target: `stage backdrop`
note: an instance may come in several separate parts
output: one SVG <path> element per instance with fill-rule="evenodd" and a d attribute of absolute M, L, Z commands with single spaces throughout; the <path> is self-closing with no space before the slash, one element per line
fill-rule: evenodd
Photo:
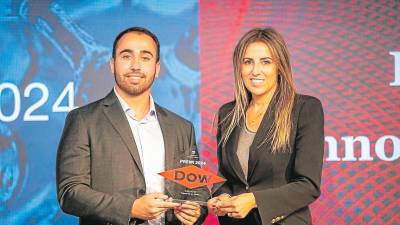
<path fill-rule="evenodd" d="M 251 1 L 247 0 L 229 1 L 60 1 L 1 1 L 0 7 L 0 224 L 77 224 L 77 218 L 62 213 L 56 200 L 55 183 L 55 158 L 58 143 L 67 112 L 104 96 L 112 89 L 114 81 L 108 67 L 113 40 L 120 31 L 131 26 L 144 26 L 155 32 L 161 43 L 161 73 L 153 88 L 153 95 L 158 103 L 194 122 L 201 154 L 207 162 L 206 167 L 216 172 L 217 167 L 215 133 L 212 123 L 219 106 L 233 97 L 232 51 L 239 37 L 253 27 L 272 26 L 282 33 L 287 41 L 292 57 L 293 68 L 298 92 L 317 96 L 323 103 L 325 114 L 325 154 L 321 197 L 312 206 L 313 220 L 316 225 L 359 224 L 400 224 L 400 175 L 398 171 L 400 154 L 400 3 L 396 1 Z M 210 216 L 204 224 L 219 224 L 214 217 Z"/>

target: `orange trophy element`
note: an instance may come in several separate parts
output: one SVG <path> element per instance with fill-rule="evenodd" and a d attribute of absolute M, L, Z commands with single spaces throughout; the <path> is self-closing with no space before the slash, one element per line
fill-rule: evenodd
<path fill-rule="evenodd" d="M 192 165 L 187 166 L 158 173 L 165 178 L 185 187 L 191 189 L 197 188 L 203 186 L 210 186 L 215 183 L 223 182 L 226 180 L 211 172 Z"/>

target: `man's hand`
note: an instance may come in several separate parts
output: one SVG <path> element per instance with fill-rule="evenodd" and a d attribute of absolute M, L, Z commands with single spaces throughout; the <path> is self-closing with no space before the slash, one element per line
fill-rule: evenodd
<path fill-rule="evenodd" d="M 186 201 L 174 209 L 174 213 L 175 215 L 183 224 L 188 225 L 193 225 L 199 218 L 201 214 L 201 211 L 200 206 L 198 203 L 189 201 Z"/>
<path fill-rule="evenodd" d="M 219 201 L 216 205 L 217 210 L 218 208 L 219 213 L 227 213 L 228 216 L 234 218 L 240 219 L 245 218 L 250 211 L 254 208 L 257 207 L 255 197 L 253 193 L 246 193 L 235 196 L 234 196 L 224 201 Z"/>
<path fill-rule="evenodd" d="M 135 200 L 132 207 L 131 212 L 131 216 L 132 218 L 136 218 L 144 220 L 147 220 L 156 219 L 160 217 L 162 213 L 163 213 L 170 208 L 174 208 L 179 206 L 181 204 L 177 203 L 173 203 L 171 198 L 168 197 L 168 196 L 161 193 L 151 193 L 146 195 L 145 195 L 140 198 Z"/>
<path fill-rule="evenodd" d="M 211 200 L 208 200 L 207 204 L 209 212 L 211 212 L 217 216 L 222 216 L 226 215 L 226 212 L 221 212 L 223 211 L 218 210 L 217 206 L 218 202 L 227 201 L 231 196 L 228 194 L 222 194 L 218 196 L 210 199 Z"/>

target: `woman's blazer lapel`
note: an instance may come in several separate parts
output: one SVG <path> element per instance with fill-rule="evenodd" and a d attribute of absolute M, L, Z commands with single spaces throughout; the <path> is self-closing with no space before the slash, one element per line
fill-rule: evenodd
<path fill-rule="evenodd" d="M 245 184 L 247 184 L 247 182 L 244 175 L 238 158 L 236 153 L 237 151 L 238 143 L 241 130 L 241 126 L 236 126 L 232 132 L 224 148 L 223 148 L 229 165 L 234 172 L 237 178 Z M 243 120 L 239 123 L 243 124 Z"/>
<path fill-rule="evenodd" d="M 265 114 L 264 115 L 260 125 L 257 131 L 253 141 L 250 147 L 249 153 L 248 172 L 248 180 L 250 181 L 259 161 L 263 156 L 265 154 L 271 153 L 271 140 L 266 138 L 272 127 L 274 118 L 276 102 L 275 98 L 273 98 L 269 105 Z"/>

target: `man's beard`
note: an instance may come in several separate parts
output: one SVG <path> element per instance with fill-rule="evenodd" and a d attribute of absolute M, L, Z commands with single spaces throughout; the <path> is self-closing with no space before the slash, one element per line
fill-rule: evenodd
<path fill-rule="evenodd" d="M 132 96 L 138 96 L 150 89 L 155 79 L 155 76 L 153 76 L 151 81 L 149 82 L 146 81 L 146 83 L 134 85 L 133 86 L 118 80 L 118 78 L 116 78 L 120 76 L 114 75 L 115 81 L 118 87 L 123 91 L 128 94 Z M 140 77 L 145 77 L 147 76 L 142 73 L 138 73 L 142 76 Z M 126 75 L 125 73 L 124 76 Z M 114 73 L 115 74 L 115 70 Z"/>

